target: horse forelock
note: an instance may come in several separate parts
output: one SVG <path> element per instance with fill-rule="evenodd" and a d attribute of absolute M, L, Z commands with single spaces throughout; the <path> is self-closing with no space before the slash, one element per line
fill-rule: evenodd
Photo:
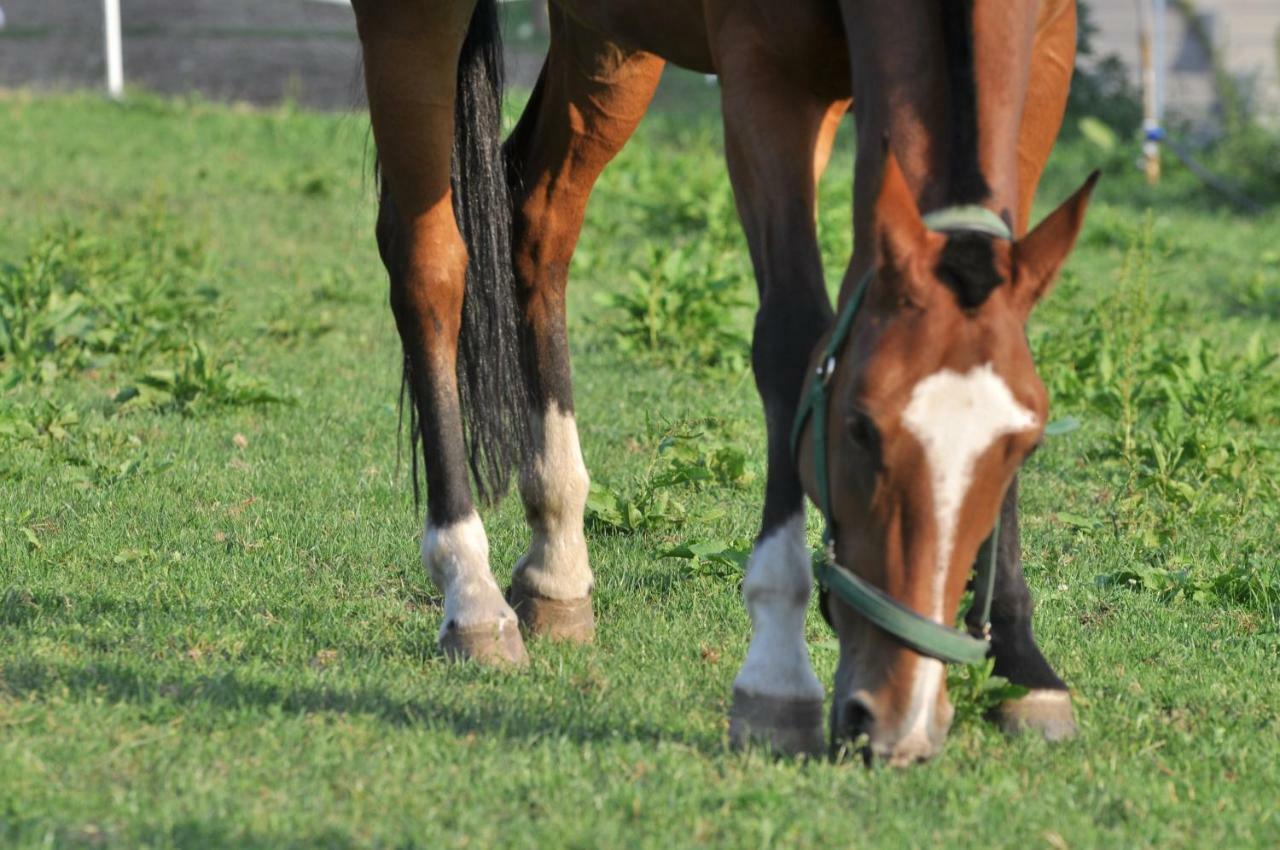
<path fill-rule="evenodd" d="M 997 267 L 991 237 L 984 234 L 964 232 L 957 232 L 949 234 L 935 270 L 937 277 L 952 290 L 961 308 L 971 310 L 981 306 L 1003 279 Z"/>

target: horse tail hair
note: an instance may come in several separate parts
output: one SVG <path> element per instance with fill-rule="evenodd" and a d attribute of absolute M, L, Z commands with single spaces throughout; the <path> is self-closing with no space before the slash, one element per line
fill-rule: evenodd
<path fill-rule="evenodd" d="M 506 493 L 513 468 L 517 466 L 530 446 L 530 393 L 522 364 L 521 309 L 513 265 L 512 242 L 513 209 L 502 142 L 502 53 L 497 0 L 479 0 L 461 51 L 456 97 L 452 177 L 454 212 L 469 253 L 457 363 L 459 394 L 471 469 L 481 501 L 494 504 Z"/>
<path fill-rule="evenodd" d="M 496 504 L 508 491 L 512 469 L 518 465 L 530 445 L 530 394 L 522 365 L 521 313 L 512 257 L 512 205 L 502 144 L 502 49 L 496 0 L 478 0 L 461 50 L 457 78 L 451 176 L 453 211 L 468 254 L 456 366 L 456 381 L 468 459 L 478 498 L 485 504 Z M 420 502 L 424 423 L 418 413 L 418 400 L 411 359 L 405 351 L 399 404 L 402 429 L 407 406 L 411 439 L 412 477 L 415 502 Z M 379 222 L 380 245 L 385 261 L 394 260 L 393 221 Z M 386 182 L 378 173 L 384 214 L 391 210 Z"/>

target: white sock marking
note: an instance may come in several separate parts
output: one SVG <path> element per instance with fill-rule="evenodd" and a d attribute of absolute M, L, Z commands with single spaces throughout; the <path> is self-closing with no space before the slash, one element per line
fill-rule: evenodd
<path fill-rule="evenodd" d="M 805 538 L 804 514 L 802 510 L 758 543 L 749 559 L 743 584 L 743 594 L 753 626 L 753 635 L 745 661 L 734 683 L 734 688 L 753 694 L 794 699 L 821 700 L 825 691 L 812 669 L 804 633 L 805 616 L 812 587 L 810 555 Z"/>
<path fill-rule="evenodd" d="M 442 638 L 451 621 L 460 628 L 497 623 L 499 628 L 516 627 L 515 614 L 505 600 L 490 571 L 488 542 L 480 518 L 474 513 L 448 526 L 437 527 L 428 523 L 424 531 L 421 548 L 423 563 L 433 581 L 444 595 L 444 618 L 441 629 Z"/>
<path fill-rule="evenodd" d="M 583 514 L 589 487 L 589 479 L 582 455 L 574 416 L 552 404 L 542 416 L 534 419 L 535 450 L 521 471 L 520 488 L 532 534 L 529 550 L 516 566 L 524 586 L 547 598 L 566 600 L 582 598 L 590 592 L 593 580 L 589 564 L 583 529 Z"/>

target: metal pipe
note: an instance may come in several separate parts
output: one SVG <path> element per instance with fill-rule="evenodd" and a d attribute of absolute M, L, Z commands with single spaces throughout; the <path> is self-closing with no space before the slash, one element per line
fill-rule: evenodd
<path fill-rule="evenodd" d="M 104 0 L 104 18 L 107 84 L 108 94 L 114 99 L 120 99 L 123 95 L 124 82 L 120 0 Z"/>
<path fill-rule="evenodd" d="M 1157 76 L 1153 57 L 1152 34 L 1153 29 L 1151 0 L 1136 0 L 1139 18 L 1139 54 L 1143 94 L 1143 147 L 1142 166 L 1149 185 L 1159 181 L 1161 171 L 1159 142 L 1161 133 L 1157 109 Z"/>

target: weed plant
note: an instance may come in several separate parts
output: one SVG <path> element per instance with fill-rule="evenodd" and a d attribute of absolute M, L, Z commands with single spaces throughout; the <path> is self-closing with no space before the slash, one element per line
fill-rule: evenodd
<path fill-rule="evenodd" d="M 531 644 L 531 667 L 517 673 L 446 664 L 435 648 L 442 602 L 419 563 L 420 516 L 394 456 L 399 348 L 374 243 L 366 119 L 156 99 L 0 96 L 0 318 L 0 845 L 7 847 L 1040 847 L 1274 847 L 1280 845 L 1280 679 L 1277 341 L 1280 219 L 1227 210 L 1179 175 L 1147 188 L 1118 140 L 1110 155 L 1084 135 L 1060 144 L 1043 182 L 1037 219 L 1100 163 L 1106 171 L 1062 282 L 1031 318 L 1029 333 L 1057 427 L 1021 473 L 1022 548 L 1040 646 L 1072 688 L 1081 736 L 1058 745 L 1002 735 L 982 717 L 1014 691 L 984 666 L 949 671 L 957 718 L 940 758 L 905 772 L 728 750 L 728 699 L 750 635 L 739 583 L 758 523 L 765 471 L 763 421 L 746 358 L 757 296 L 723 163 L 714 89 L 695 76 L 668 92 L 597 186 L 569 279 L 576 417 L 593 486 L 587 531 L 599 632 L 592 647 Z M 852 149 L 844 133 L 822 184 L 818 232 L 832 290 L 849 262 Z M 515 499 L 483 512 L 495 577 L 503 585 L 529 542 L 521 504 Z M 819 679 L 830 683 L 839 652 L 815 605 L 805 631 Z M 809 543 L 818 544 L 821 520 L 809 511 Z"/>

